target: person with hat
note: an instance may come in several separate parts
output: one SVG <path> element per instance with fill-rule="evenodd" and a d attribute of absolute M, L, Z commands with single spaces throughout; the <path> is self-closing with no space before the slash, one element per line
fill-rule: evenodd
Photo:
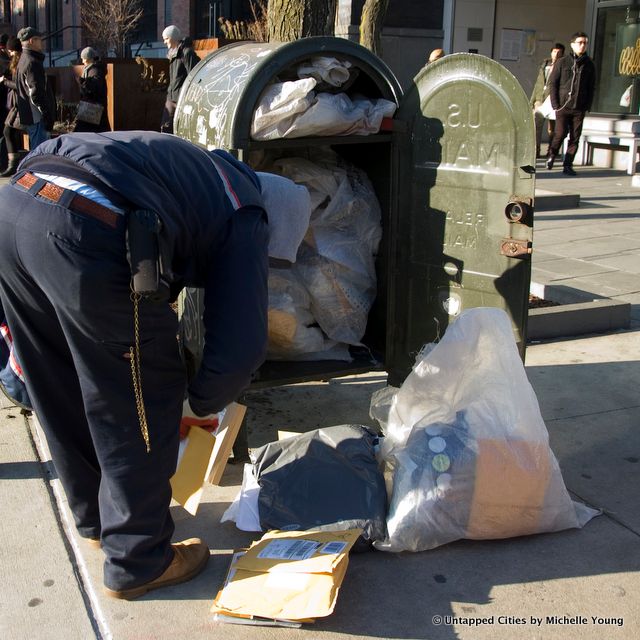
<path fill-rule="evenodd" d="M 49 95 L 44 69 L 44 58 L 42 36 L 34 27 L 24 27 L 18 32 L 17 36 L 22 45 L 22 54 L 18 63 L 16 79 L 16 89 L 17 107 L 21 124 L 28 132 L 30 149 L 34 149 L 42 142 L 48 139 L 54 123 L 55 113 L 55 99 Z"/>
<path fill-rule="evenodd" d="M 536 158 L 541 157 L 540 153 L 544 121 L 547 120 L 547 130 L 549 142 L 552 141 L 555 129 L 555 114 L 551 108 L 550 99 L 550 89 L 549 80 L 553 67 L 557 60 L 563 57 L 565 53 L 565 47 L 561 42 L 556 42 L 551 48 L 549 57 L 543 60 L 538 69 L 538 72 L 532 93 L 530 97 L 530 102 L 534 115 L 536 134 Z M 546 101 L 548 104 L 548 109 L 544 106 Z"/>
<path fill-rule="evenodd" d="M 102 133 L 66 134 L 41 144 L 25 158 L 12 182 L 0 191 L 0 302 L 13 338 L 14 355 L 23 372 L 29 398 L 45 432 L 53 460 L 80 535 L 105 554 L 104 583 L 108 596 L 126 599 L 191 579 L 203 569 L 209 557 L 208 545 L 196 538 L 172 544 L 174 526 L 170 511 L 170 479 L 176 470 L 180 425 L 212 425 L 215 414 L 237 398 L 265 357 L 267 340 L 268 210 L 273 183 L 224 151 L 210 151 L 173 135 L 144 131 L 111 131 Z M 205 342 L 201 367 L 188 386 L 176 339 L 178 319 L 169 304 L 184 286 L 203 287 Z M 277 207 L 295 212 L 301 187 L 281 177 L 290 190 L 277 189 Z"/>
<path fill-rule="evenodd" d="M 91 47 L 85 47 L 82 51 L 80 56 L 83 64 L 83 70 L 81 76 L 78 80 L 80 87 L 80 99 L 89 103 L 102 106 L 102 113 L 99 122 L 90 122 L 79 117 L 76 118 L 74 132 L 85 132 L 89 131 L 98 132 L 110 130 L 107 111 L 107 88 L 104 65 L 99 61 L 97 52 Z"/>
<path fill-rule="evenodd" d="M 444 57 L 445 53 L 443 49 L 441 48 L 437 48 L 432 50 L 428 58 L 427 64 L 433 63 L 434 62 Z"/>
<path fill-rule="evenodd" d="M 0 173 L 0 177 L 8 177 L 13 175 L 17 168 L 23 148 L 23 132 L 20 122 L 17 106 L 16 88 L 17 68 L 22 50 L 21 41 L 16 37 L 8 37 L 6 49 L 10 57 L 9 67 L 5 75 L 0 77 L 0 83 L 7 88 L 7 116 L 3 121 L 4 125 L 2 138 L 7 151 L 7 167 Z"/>
<path fill-rule="evenodd" d="M 6 48 L 6 44 L 9 38 L 8 34 L 4 33 L 0 35 L 0 123 L 4 123 L 8 113 L 8 90 L 3 81 L 4 76 L 8 73 L 10 61 L 11 58 Z M 3 137 L 0 137 L 0 169 L 6 168 L 7 162 L 7 148 Z"/>
<path fill-rule="evenodd" d="M 6 46 L 9 36 L 7 33 L 2 33 L 0 36 L 0 65 L 4 61 L 8 61 L 8 55 L 6 51 Z M 0 70 L 2 70 L 2 67 L 0 67 Z"/>
<path fill-rule="evenodd" d="M 183 38 L 178 26 L 170 25 L 163 30 L 162 35 L 163 41 L 168 49 L 169 69 L 169 82 L 166 99 L 161 122 L 161 131 L 167 133 L 173 133 L 173 120 L 181 88 L 188 74 L 197 64 L 200 60 L 192 47 L 192 40 L 187 37 Z"/>

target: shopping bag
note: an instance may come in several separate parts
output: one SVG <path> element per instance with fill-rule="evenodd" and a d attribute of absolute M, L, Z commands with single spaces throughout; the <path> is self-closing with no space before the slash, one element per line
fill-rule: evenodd
<path fill-rule="evenodd" d="M 550 96 L 547 96 L 543 103 L 536 109 L 543 117 L 552 120 L 556 120 L 555 111 L 552 106 Z"/>
<path fill-rule="evenodd" d="M 80 101 L 78 105 L 77 116 L 76 116 L 78 120 L 92 124 L 97 125 L 101 122 L 102 116 L 104 109 L 103 105 L 86 101 Z"/>

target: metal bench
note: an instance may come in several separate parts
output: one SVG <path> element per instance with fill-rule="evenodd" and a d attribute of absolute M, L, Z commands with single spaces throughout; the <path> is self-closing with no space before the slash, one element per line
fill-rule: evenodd
<path fill-rule="evenodd" d="M 578 164 L 585 165 L 593 165 L 593 158 L 594 148 L 599 147 L 617 150 L 621 147 L 628 147 L 627 166 L 627 174 L 634 175 L 640 147 L 640 119 L 617 120 L 609 118 L 585 117 L 578 152 Z M 564 139 L 563 152 L 567 152 L 568 136 Z"/>

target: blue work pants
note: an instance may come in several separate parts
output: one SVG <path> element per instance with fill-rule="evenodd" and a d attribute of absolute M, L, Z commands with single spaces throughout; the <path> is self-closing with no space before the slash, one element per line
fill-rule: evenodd
<path fill-rule="evenodd" d="M 141 347 L 142 391 L 150 441 L 150 453 L 142 436 L 132 380 L 130 347 L 135 344 L 133 306 L 130 296 L 130 269 L 126 259 L 124 215 L 113 226 L 72 210 L 10 184 L 0 191 L 0 295 L 37 417 L 44 430 L 56 468 L 81 536 L 101 538 L 105 554 L 104 579 L 106 587 L 117 590 L 139 586 L 161 575 L 174 557 L 170 542 L 175 527 L 169 511 L 171 492 L 169 480 L 175 471 L 179 439 L 178 430 L 186 381 L 178 349 L 176 316 L 167 303 L 140 302 L 139 334 Z"/>

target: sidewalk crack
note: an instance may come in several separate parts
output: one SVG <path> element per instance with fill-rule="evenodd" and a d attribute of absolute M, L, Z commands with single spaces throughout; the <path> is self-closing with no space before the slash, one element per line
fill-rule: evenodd
<path fill-rule="evenodd" d="M 101 622 L 95 612 L 96 604 L 87 587 L 88 577 L 81 567 L 69 538 L 69 534 L 59 507 L 59 492 L 53 484 L 55 473 L 53 463 L 44 459 L 43 448 L 37 428 L 30 413 L 23 413 L 24 423 L 32 450 L 41 470 L 41 476 L 46 488 L 49 498 L 55 521 L 68 557 L 87 615 L 90 624 L 95 634 L 96 640 L 109 640 L 113 637 L 106 627 L 104 621 Z"/>
<path fill-rule="evenodd" d="M 640 405 L 631 405 L 631 406 L 612 409 L 601 411 L 597 411 L 580 414 L 576 414 L 554 418 L 544 418 L 544 421 L 546 424 L 566 420 L 584 417 L 600 415 L 604 415 L 621 411 L 624 411 L 636 409 L 640 409 Z"/>

